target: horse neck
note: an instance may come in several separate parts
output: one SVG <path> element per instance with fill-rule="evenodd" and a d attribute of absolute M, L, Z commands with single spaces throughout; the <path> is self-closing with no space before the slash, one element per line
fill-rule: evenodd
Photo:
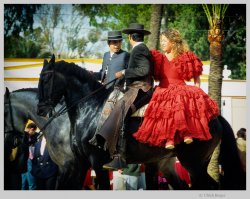
<path fill-rule="evenodd" d="M 98 112 L 101 107 L 102 107 L 105 100 L 108 97 L 108 93 L 104 91 L 106 90 L 101 90 L 95 94 L 92 93 L 99 87 L 95 86 L 96 82 L 93 81 L 91 82 L 80 83 L 80 81 L 67 81 L 66 90 L 64 95 L 66 106 L 67 106 L 70 120 L 74 123 L 80 114 L 80 112 L 85 112 L 83 111 L 89 112 L 85 110 L 88 109 L 92 112 L 94 111 Z"/>
<path fill-rule="evenodd" d="M 20 132 L 24 131 L 25 124 L 29 121 L 27 120 L 31 120 L 40 128 L 41 128 L 45 122 L 45 119 L 44 119 L 36 114 L 36 109 L 38 101 L 36 98 L 36 93 L 26 92 L 16 92 L 18 93 L 13 93 L 13 97 L 11 98 L 11 102 L 13 115 L 13 119 L 14 123 L 17 123 L 15 125 Z"/>

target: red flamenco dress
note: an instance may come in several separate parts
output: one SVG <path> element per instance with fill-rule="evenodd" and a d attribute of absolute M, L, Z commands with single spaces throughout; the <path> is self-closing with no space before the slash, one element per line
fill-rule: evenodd
<path fill-rule="evenodd" d="M 196 138 L 200 140 L 209 140 L 211 137 L 208 124 L 210 120 L 218 116 L 219 114 L 217 103 L 210 98 L 203 90 L 195 86 L 188 85 L 184 82 L 202 74 L 202 64 L 198 57 L 192 52 L 186 52 L 173 60 L 169 61 L 165 55 L 153 49 L 151 52 L 154 63 L 154 76 L 156 80 L 159 80 L 160 84 L 157 86 L 152 98 L 145 112 L 144 118 L 143 122 L 138 131 L 133 134 L 136 140 L 143 143 L 147 143 L 152 146 L 164 147 L 167 141 L 172 141 L 176 144 L 178 144 L 186 137 Z"/>

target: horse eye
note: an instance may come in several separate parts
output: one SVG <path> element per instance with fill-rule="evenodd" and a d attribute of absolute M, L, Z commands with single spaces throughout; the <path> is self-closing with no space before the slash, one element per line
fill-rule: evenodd
<path fill-rule="evenodd" d="M 44 82 L 48 82 L 50 80 L 51 76 L 51 74 L 45 74 L 43 77 Z"/>

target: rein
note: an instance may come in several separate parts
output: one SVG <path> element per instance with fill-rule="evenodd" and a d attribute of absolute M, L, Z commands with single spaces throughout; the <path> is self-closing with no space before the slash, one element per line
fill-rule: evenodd
<path fill-rule="evenodd" d="M 107 83 L 102 85 L 101 87 L 95 90 L 86 96 L 73 103 L 68 109 L 66 106 L 66 104 L 62 106 L 59 110 L 52 115 L 45 125 L 41 128 L 39 132 L 39 137 L 38 135 L 37 140 L 39 140 L 43 133 L 41 132 L 44 131 L 49 124 L 57 117 L 58 117 L 63 114 L 70 110 L 72 108 L 76 105 L 86 100 L 90 97 L 97 93 L 108 85 L 112 83 L 118 79 L 119 78 L 116 78 Z M 50 72 L 52 71 L 47 71 Z"/>

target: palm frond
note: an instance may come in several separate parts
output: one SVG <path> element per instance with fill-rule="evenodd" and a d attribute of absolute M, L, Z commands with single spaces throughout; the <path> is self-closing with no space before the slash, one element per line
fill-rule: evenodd
<path fill-rule="evenodd" d="M 210 26 L 212 26 L 213 25 L 212 20 L 211 12 L 210 11 L 207 4 L 202 4 L 202 6 L 206 15 Z"/>

